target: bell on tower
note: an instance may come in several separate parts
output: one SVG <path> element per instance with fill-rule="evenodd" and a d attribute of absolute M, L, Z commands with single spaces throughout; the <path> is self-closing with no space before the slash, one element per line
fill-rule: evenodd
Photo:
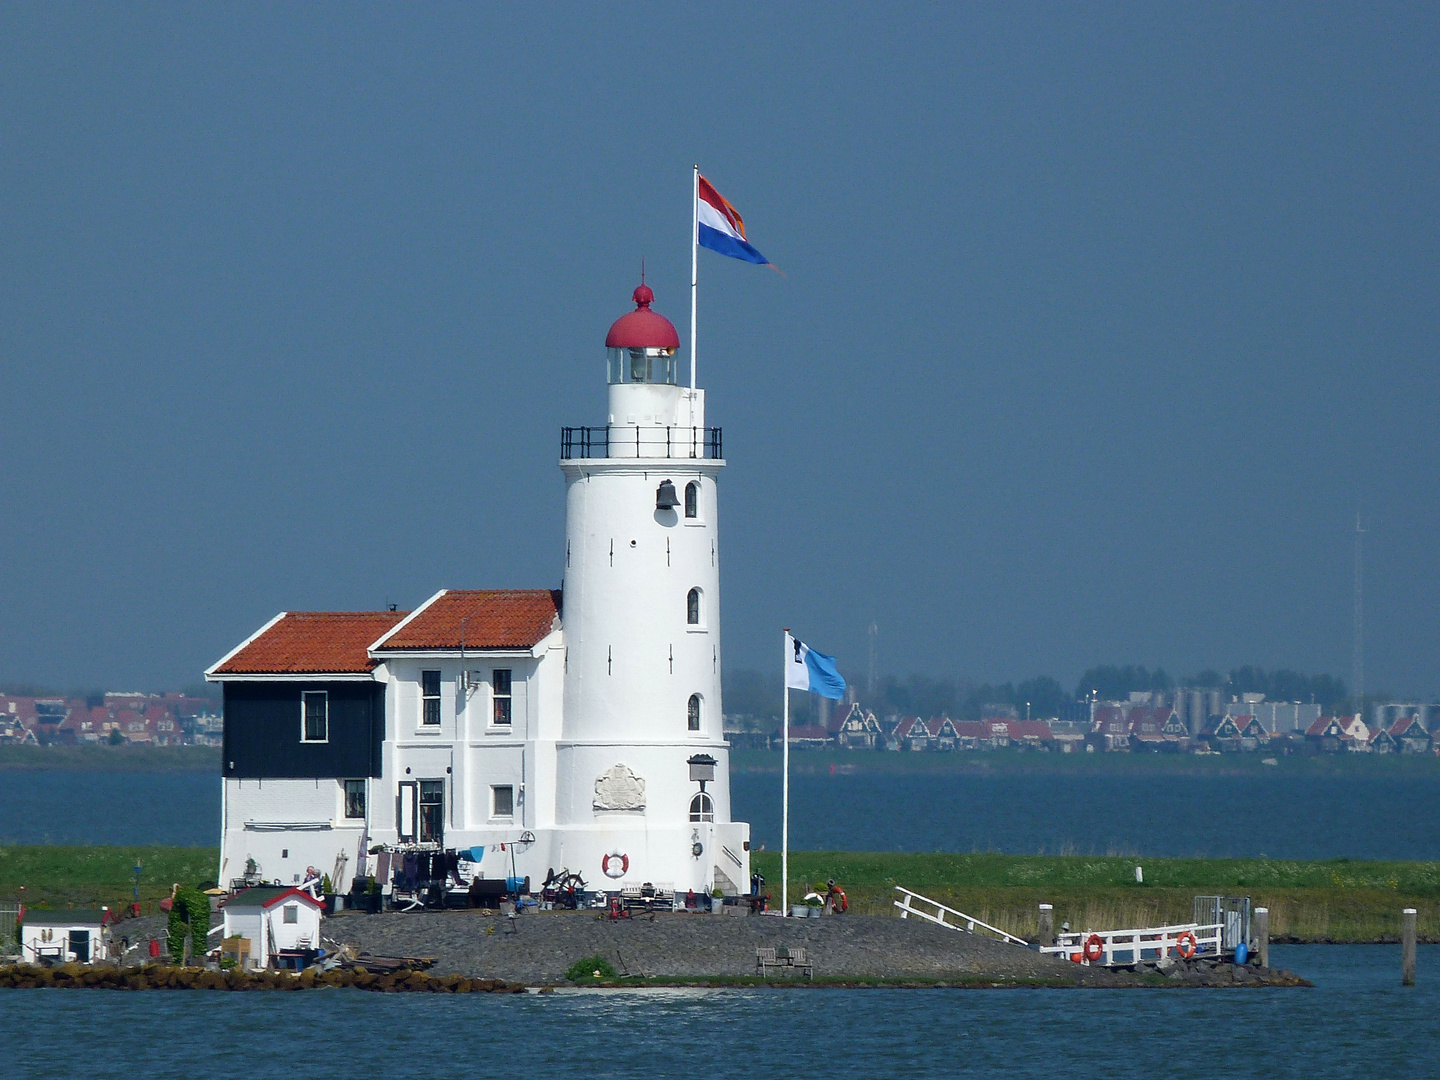
<path fill-rule="evenodd" d="M 677 366 L 675 356 L 679 346 L 679 338 L 673 323 L 650 308 L 655 293 L 642 281 L 633 294 L 636 310 L 623 316 L 612 325 L 606 339 L 608 359 L 608 380 L 609 384 L 638 383 L 677 385 Z"/>

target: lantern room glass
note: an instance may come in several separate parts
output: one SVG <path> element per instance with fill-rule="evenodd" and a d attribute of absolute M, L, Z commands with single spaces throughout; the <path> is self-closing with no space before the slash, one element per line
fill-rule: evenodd
<path fill-rule="evenodd" d="M 609 384 L 630 383 L 677 384 L 677 365 L 674 348 L 629 348 L 611 347 L 607 349 L 608 359 L 608 380 Z"/>

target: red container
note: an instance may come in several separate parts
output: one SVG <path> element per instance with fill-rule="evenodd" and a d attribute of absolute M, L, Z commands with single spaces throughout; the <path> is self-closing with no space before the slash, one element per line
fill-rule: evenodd
<path fill-rule="evenodd" d="M 160 944 L 158 939 L 151 939 L 149 943 L 149 956 L 152 958 L 158 958 L 160 954 Z"/>

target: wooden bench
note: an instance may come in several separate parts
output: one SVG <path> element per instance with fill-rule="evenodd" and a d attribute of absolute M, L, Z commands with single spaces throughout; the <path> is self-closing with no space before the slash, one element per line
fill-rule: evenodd
<path fill-rule="evenodd" d="M 757 947 L 756 954 L 757 973 L 763 976 L 771 969 L 783 970 L 787 969 L 803 971 L 807 979 L 813 980 L 813 965 L 809 960 L 805 948 L 789 949 L 783 946 L 773 948 Z"/>

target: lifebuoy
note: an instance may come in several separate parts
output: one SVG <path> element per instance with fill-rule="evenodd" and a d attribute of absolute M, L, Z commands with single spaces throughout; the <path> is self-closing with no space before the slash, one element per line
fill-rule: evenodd
<path fill-rule="evenodd" d="M 833 910 L 844 913 L 848 910 L 848 899 L 843 889 L 836 887 L 831 890 L 831 895 L 833 898 Z"/>
<path fill-rule="evenodd" d="M 1187 960 L 1194 957 L 1197 951 L 1198 945 L 1195 935 L 1190 931 L 1183 931 L 1177 936 L 1175 950 L 1180 957 Z"/>
<path fill-rule="evenodd" d="M 1104 954 L 1104 940 L 1097 934 L 1092 933 L 1084 943 L 1083 954 L 1085 960 L 1092 963 L 1101 959 Z"/>
<path fill-rule="evenodd" d="M 608 878 L 617 879 L 622 877 L 628 872 L 630 861 L 627 854 L 619 852 L 606 853 L 602 858 L 602 871 Z"/>

